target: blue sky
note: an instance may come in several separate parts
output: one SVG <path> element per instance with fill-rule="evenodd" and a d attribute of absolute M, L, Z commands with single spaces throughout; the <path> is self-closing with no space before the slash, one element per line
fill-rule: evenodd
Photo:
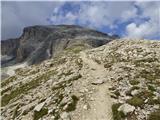
<path fill-rule="evenodd" d="M 101 2 L 86 2 L 82 1 L 76 2 L 67 2 L 63 1 L 59 2 L 52 1 L 40 2 L 9 2 L 5 1 L 7 2 L 2 2 L 2 18 L 2 40 L 6 39 L 11 38 L 19 37 L 22 33 L 23 28 L 27 26 L 38 25 L 62 24 L 74 24 L 83 26 L 95 29 L 110 34 L 115 34 L 119 35 L 123 37 L 137 38 L 154 39 L 160 39 L 160 2 L 109 2 L 105 1 Z"/>

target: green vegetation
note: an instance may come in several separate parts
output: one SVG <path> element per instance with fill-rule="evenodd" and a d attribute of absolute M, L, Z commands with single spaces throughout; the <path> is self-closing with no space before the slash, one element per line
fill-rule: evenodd
<path fill-rule="evenodd" d="M 118 111 L 118 107 L 119 108 L 121 104 L 119 103 L 115 104 L 113 104 L 112 107 L 113 120 L 124 120 L 125 116 L 123 112 L 122 111 Z"/>
<path fill-rule="evenodd" d="M 128 104 L 138 107 L 136 106 L 141 107 L 145 104 L 144 103 L 143 99 L 136 96 L 132 97 L 131 99 L 127 100 L 127 103 L 130 103 Z"/>
<path fill-rule="evenodd" d="M 86 46 L 83 44 L 76 44 L 68 48 L 66 48 L 67 53 L 68 52 L 71 52 L 76 54 L 80 52 L 81 51 L 86 49 Z"/>
<path fill-rule="evenodd" d="M 128 82 L 132 85 L 136 85 L 140 83 L 138 80 L 131 80 Z"/>
<path fill-rule="evenodd" d="M 1 91 L 1 95 L 2 95 L 7 92 L 11 90 L 12 88 L 12 86 L 8 87 L 5 89 Z"/>
<path fill-rule="evenodd" d="M 152 97 L 150 98 L 149 98 L 147 103 L 150 105 L 159 104 L 160 104 L 160 98 L 156 99 L 153 99 Z"/>
<path fill-rule="evenodd" d="M 136 96 L 145 100 L 146 99 L 155 97 L 154 96 L 154 94 L 152 92 L 145 90 L 142 91 L 138 94 Z"/>
<path fill-rule="evenodd" d="M 148 89 L 151 91 L 156 91 L 155 87 L 151 85 L 148 85 Z"/>
<path fill-rule="evenodd" d="M 72 97 L 73 103 L 72 101 L 69 105 L 68 103 L 68 106 L 66 110 L 67 112 L 72 111 L 74 111 L 76 108 L 77 103 L 79 99 L 78 98 L 78 97 L 74 95 L 70 96 Z"/>
<path fill-rule="evenodd" d="M 24 68 L 26 69 L 20 68 L 19 68 L 15 70 L 15 73 L 18 75 L 22 76 L 26 76 L 35 74 L 39 72 L 39 69 L 33 69 L 35 70 Z"/>
<path fill-rule="evenodd" d="M 56 74 L 56 72 L 54 71 L 50 71 L 46 73 L 41 75 L 42 76 L 38 76 L 34 79 L 29 82 L 22 85 L 18 87 L 12 91 L 11 90 L 10 94 L 6 94 L 2 97 L 2 101 L 0 102 L 2 102 L 2 106 L 4 106 L 8 104 L 10 100 L 24 93 L 25 93 L 31 89 L 35 88 L 40 85 L 40 83 L 44 80 L 48 80 L 51 74 L 52 75 Z"/>
<path fill-rule="evenodd" d="M 116 96 L 120 96 L 120 94 L 119 90 L 115 90 L 117 91 L 114 91 L 114 93 Z"/>
<path fill-rule="evenodd" d="M 160 109 L 156 110 L 158 111 L 153 112 L 149 115 L 148 120 L 160 120 Z"/>
<path fill-rule="evenodd" d="M 18 78 L 16 76 L 12 76 L 2 82 L 1 85 L 1 87 L 3 87 L 10 83 L 11 82 L 12 82 Z"/>
<path fill-rule="evenodd" d="M 44 108 L 39 111 L 40 112 L 34 111 L 34 113 L 33 120 L 38 120 L 44 116 L 44 115 L 48 114 L 48 109 Z"/>
<path fill-rule="evenodd" d="M 13 119 L 15 119 L 18 113 L 19 105 L 17 105 L 13 112 Z"/>
<path fill-rule="evenodd" d="M 151 83 L 154 83 L 156 79 L 160 79 L 159 72 L 160 74 L 160 66 L 153 66 L 152 70 L 151 68 L 150 67 L 151 70 L 149 71 L 148 71 L 145 69 L 140 72 L 138 76 L 139 76 L 146 79 L 147 80 L 151 81 Z"/>

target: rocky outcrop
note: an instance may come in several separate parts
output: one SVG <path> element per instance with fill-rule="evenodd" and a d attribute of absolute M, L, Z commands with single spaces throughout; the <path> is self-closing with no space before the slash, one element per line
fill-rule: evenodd
<path fill-rule="evenodd" d="M 45 61 L 39 64 L 16 69 L 15 75 L 12 76 L 2 81 L 2 87 L 1 91 L 2 99 L 2 105 L 1 112 L 2 119 L 8 120 L 12 119 L 19 120 L 37 120 L 42 119 L 51 120 L 49 119 L 58 120 L 92 120 L 96 119 L 101 120 L 105 119 L 108 120 L 158 120 L 160 113 L 160 75 L 159 77 L 160 69 L 160 41 L 138 40 L 126 40 L 121 39 L 119 40 L 115 40 L 103 46 L 92 49 L 88 49 L 77 53 L 82 46 L 73 47 L 60 53 L 59 56 Z"/>
<path fill-rule="evenodd" d="M 23 33 L 21 37 L 16 39 L 4 40 L 1 42 L 2 46 L 2 55 L 11 56 L 12 56 L 12 59 L 8 60 L 4 59 L 2 63 L 2 66 L 8 65 L 8 62 L 12 63 L 12 64 L 24 62 L 28 61 L 28 64 L 36 64 L 42 62 L 42 61 L 55 56 L 62 51 L 76 44 L 81 44 L 82 46 L 89 47 L 97 47 L 105 44 L 114 39 L 119 38 L 116 35 L 110 36 L 106 34 L 93 30 L 85 28 L 79 26 L 69 25 L 52 25 L 48 26 L 33 26 L 24 28 Z"/>
<path fill-rule="evenodd" d="M 9 63 L 9 62 L 14 60 L 16 57 L 17 50 L 19 45 L 19 39 L 8 39 L 10 40 L 2 41 L 1 42 L 1 64 L 3 68 L 3 65 Z"/>
<path fill-rule="evenodd" d="M 160 70 L 160 41 L 140 40 L 124 40 L 114 41 L 109 43 L 105 46 L 90 50 L 87 53 L 89 58 L 93 60 L 99 64 L 104 66 L 107 71 L 106 74 L 108 80 L 112 81 L 112 88 L 110 88 L 111 93 L 112 93 L 111 97 L 115 99 L 114 103 L 112 107 L 113 116 L 114 120 L 126 119 L 129 120 L 154 120 L 159 119 L 160 99 L 160 94 L 159 90 L 160 84 L 160 78 L 159 74 Z"/>

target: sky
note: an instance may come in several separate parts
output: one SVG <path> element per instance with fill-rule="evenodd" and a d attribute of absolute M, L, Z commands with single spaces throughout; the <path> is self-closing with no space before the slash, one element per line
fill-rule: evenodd
<path fill-rule="evenodd" d="M 79 1 L 75 2 L 59 1 L 60 2 L 52 1 L 46 1 L 32 2 L 34 1 L 26 2 L 22 1 L 12 2 L 3 1 L 1 4 L 1 29 L 2 35 L 1 33 L 2 40 L 19 37 L 22 33 L 24 27 L 36 25 L 50 25 L 67 24 L 72 25 L 70 24 L 78 25 L 94 29 L 111 35 L 115 34 L 123 37 L 136 38 L 149 39 L 153 39 L 160 40 L 160 1 L 148 2 L 139 2 L 135 1 L 127 2 L 119 2 L 113 1 L 115 2 L 103 1 L 100 2 L 96 1 Z"/>

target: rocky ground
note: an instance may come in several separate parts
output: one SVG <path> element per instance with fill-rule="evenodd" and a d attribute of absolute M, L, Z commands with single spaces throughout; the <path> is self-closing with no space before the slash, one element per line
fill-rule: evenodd
<path fill-rule="evenodd" d="M 79 48 L 70 49 L 63 51 L 60 55 L 53 59 L 47 60 L 38 65 L 33 65 L 28 67 L 16 69 L 15 74 L 5 80 L 3 80 L 1 86 L 2 102 L 1 113 L 3 119 L 8 120 L 14 119 L 17 120 L 86 120 L 159 120 L 160 116 L 160 42 L 156 41 L 138 40 L 114 40 L 106 45 L 93 49 L 83 50 Z"/>

